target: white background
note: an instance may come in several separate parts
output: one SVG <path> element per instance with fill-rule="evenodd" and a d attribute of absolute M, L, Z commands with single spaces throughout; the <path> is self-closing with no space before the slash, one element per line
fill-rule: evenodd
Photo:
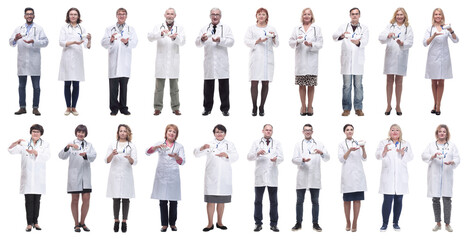
<path fill-rule="evenodd" d="M 0 16 L 3 29 L 0 34 L 1 69 L 4 83 L 1 90 L 3 136 L 0 141 L 2 166 L 0 170 L 1 195 L 0 200 L 0 231 L 3 235 L 24 238 L 31 234 L 38 239 L 49 239 L 54 237 L 99 239 L 103 237 L 134 238 L 149 236 L 175 238 L 231 238 L 263 236 L 277 238 L 318 236 L 322 237 L 381 238 L 409 237 L 417 234 L 422 238 L 448 237 L 447 232 L 431 233 L 434 224 L 431 199 L 426 197 L 426 180 L 427 164 L 421 161 L 420 155 L 428 143 L 433 143 L 435 127 L 442 122 L 448 124 L 452 133 L 452 141 L 458 145 L 463 159 L 467 142 L 463 135 L 464 90 L 468 86 L 463 78 L 465 45 L 464 12 L 455 1 L 449 0 L 441 2 L 371 1 L 226 1 L 43 1 L 10 1 Z M 205 159 L 195 159 L 191 151 L 213 138 L 212 129 L 219 122 L 227 127 L 227 139 L 235 143 L 241 158 L 233 166 L 233 201 L 226 206 L 224 222 L 230 229 L 226 232 L 216 229 L 208 234 L 200 230 L 206 226 L 206 211 L 203 199 L 203 182 Z M 219 97 L 216 89 L 213 113 L 207 117 L 201 117 L 203 96 L 203 50 L 193 44 L 200 28 L 209 23 L 209 9 L 219 7 L 223 12 L 222 22 L 231 26 L 236 42 L 229 51 L 231 70 L 231 116 L 224 118 L 219 110 Z M 375 159 L 375 150 L 379 141 L 387 137 L 388 128 L 393 122 L 401 125 L 404 138 L 412 144 L 415 159 L 409 163 L 410 193 L 404 197 L 400 224 L 403 232 L 380 233 L 382 196 L 378 192 L 381 163 Z M 178 233 L 159 233 L 160 224 L 158 201 L 150 199 L 157 159 L 143 154 L 145 149 L 163 138 L 165 126 L 170 123 L 178 124 L 180 132 L 178 141 L 185 146 L 187 164 L 181 167 L 182 195 L 178 211 Z M 176 21 L 185 27 L 186 45 L 181 48 L 180 96 L 182 116 L 174 116 L 170 110 L 168 87 L 166 87 L 165 107 L 161 116 L 153 117 L 154 67 L 156 44 L 148 42 L 146 34 L 164 21 L 163 13 L 169 6 L 177 10 Z M 274 127 L 274 138 L 282 142 L 286 161 L 280 165 L 279 193 L 279 235 L 268 230 L 268 196 L 264 200 L 264 231 L 253 236 L 254 164 L 245 159 L 251 143 L 260 139 L 262 126 L 270 122 Z M 341 117 L 340 43 L 333 41 L 331 36 L 340 25 L 349 21 L 349 9 L 356 6 L 361 9 L 361 23 L 369 27 L 370 39 L 367 47 L 364 80 L 364 117 Z M 24 233 L 25 222 L 24 196 L 19 194 L 20 157 L 8 154 L 7 147 L 18 138 L 29 139 L 29 127 L 36 122 L 45 127 L 44 140 L 50 143 L 52 156 L 47 165 L 47 194 L 43 195 L 39 221 L 44 230 L 40 232 Z M 132 127 L 135 143 L 139 151 L 139 163 L 134 167 L 136 198 L 131 200 L 128 234 L 113 234 L 112 200 L 105 198 L 109 165 L 104 163 L 107 147 L 114 140 L 118 123 L 126 123 Z M 128 103 L 132 116 L 109 117 L 108 100 L 107 51 L 99 45 L 105 29 L 116 22 L 115 10 L 124 6 L 128 11 L 127 23 L 136 29 L 139 42 L 133 53 L 132 75 L 129 82 Z M 7 41 L 16 27 L 24 23 L 23 10 L 30 6 L 36 10 L 35 22 L 43 27 L 49 39 L 49 47 L 42 49 L 42 62 L 40 118 L 31 114 L 32 88 L 28 78 L 27 93 L 28 115 L 13 116 L 18 107 L 16 64 L 17 50 L 8 46 Z M 320 193 L 320 223 L 324 231 L 320 233 L 312 232 L 310 194 L 305 198 L 303 230 L 294 233 L 289 230 L 295 224 L 295 183 L 297 168 L 291 162 L 294 144 L 303 138 L 301 131 L 305 122 L 314 125 L 314 137 L 328 148 L 332 160 L 322 164 L 322 189 Z M 248 26 L 255 24 L 255 12 L 260 7 L 268 8 L 270 15 L 269 24 L 277 28 L 280 45 L 275 51 L 276 61 L 274 82 L 270 86 L 265 117 L 251 117 L 250 84 L 248 80 L 248 49 L 242 41 Z M 94 144 L 98 157 L 92 165 L 93 190 L 87 224 L 92 229 L 90 233 L 74 233 L 69 196 L 66 192 L 68 162 L 59 160 L 57 154 L 74 136 L 74 129 L 80 123 L 87 124 L 89 131 L 88 141 Z M 402 103 L 403 116 L 386 116 L 385 77 L 382 73 L 385 47 L 379 43 L 378 36 L 388 23 L 396 8 L 402 6 L 407 10 L 414 33 L 414 45 L 410 50 L 408 73 L 404 80 Z M 293 28 L 300 24 L 301 10 L 306 7 L 311 7 L 324 36 L 324 47 L 320 52 L 318 85 L 316 91 L 313 117 L 299 117 L 300 104 L 297 87 L 294 83 L 294 50 L 289 47 L 288 40 Z M 58 44 L 60 27 L 64 24 L 66 12 L 71 6 L 81 10 L 82 25 L 93 37 L 91 50 L 84 50 L 86 81 L 81 83 L 80 96 L 77 108 L 81 116 L 64 116 L 63 82 L 57 81 L 61 49 Z M 355 124 L 355 138 L 367 140 L 368 160 L 364 165 L 368 184 L 366 199 L 362 204 L 357 233 L 346 233 L 340 188 L 341 165 L 337 158 L 337 145 L 345 138 L 341 128 L 347 123 Z M 424 78 L 427 49 L 422 46 L 424 32 L 431 24 L 432 10 L 440 6 L 444 11 L 447 23 L 451 23 L 461 41 L 455 45 L 450 42 L 454 79 L 446 81 L 441 117 L 430 114 L 433 104 L 430 81 Z M 460 238 L 467 233 L 466 225 L 467 193 L 462 184 L 468 181 L 464 161 L 455 172 L 452 220 L 454 231 L 451 237 Z"/>

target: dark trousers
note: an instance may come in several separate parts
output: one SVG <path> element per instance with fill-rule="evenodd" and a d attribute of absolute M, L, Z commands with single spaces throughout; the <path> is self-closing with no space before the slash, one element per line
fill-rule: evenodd
<path fill-rule="evenodd" d="M 160 208 L 161 220 L 161 225 L 164 226 L 168 226 L 168 224 L 171 226 L 175 226 L 177 218 L 177 206 L 178 202 L 174 201 L 160 200 L 160 205 L 159 203 Z M 169 212 L 168 209 L 168 201 L 169 203 Z"/>
<path fill-rule="evenodd" d="M 307 189 L 296 189 L 297 196 L 296 209 L 296 222 L 298 223 L 302 223 L 303 217 L 303 206 L 305 195 L 305 193 Z M 311 195 L 312 207 L 312 222 L 314 223 L 318 223 L 319 207 L 319 195 L 320 189 L 309 189 Z"/>
<path fill-rule="evenodd" d="M 205 79 L 204 82 L 204 99 L 203 104 L 205 112 L 206 111 L 211 111 L 213 107 L 214 101 L 213 99 L 214 97 L 215 79 Z M 229 111 L 230 107 L 229 96 L 229 79 L 218 79 L 219 85 L 219 94 L 221 103 L 220 110 L 224 112 L 225 112 Z"/>
<path fill-rule="evenodd" d="M 19 85 L 18 89 L 19 95 L 19 104 L 21 108 L 25 108 L 26 106 L 26 102 L 25 100 L 26 96 L 26 92 L 27 76 L 18 76 L 19 80 Z M 40 76 L 31 76 L 31 79 L 33 87 L 33 108 L 38 108 L 39 104 L 40 94 L 41 89 L 40 88 Z"/>
<path fill-rule="evenodd" d="M 125 77 L 122 77 L 118 78 L 109 78 L 110 103 L 109 107 L 112 112 L 117 112 L 120 110 L 121 113 L 128 111 L 127 102 L 127 86 L 129 78 Z"/>
<path fill-rule="evenodd" d="M 76 108 L 77 100 L 78 102 L 79 92 L 79 81 L 65 81 L 64 84 L 64 92 L 67 108 Z M 73 90 L 70 89 L 73 84 Z"/>
<path fill-rule="evenodd" d="M 128 214 L 129 210 L 130 200 L 129 199 L 113 198 L 113 205 L 114 215 L 114 219 L 119 219 L 120 206 L 120 202 L 122 202 L 122 213 L 123 217 L 122 218 L 123 220 L 127 220 L 128 218 Z"/>
<path fill-rule="evenodd" d="M 394 202 L 393 205 L 393 222 L 394 224 L 398 224 L 402 209 L 402 203 L 403 195 L 392 195 L 384 194 L 384 202 L 383 200 L 382 210 L 383 224 L 388 225 L 389 219 L 390 214 L 392 209 L 392 202 Z"/>
<path fill-rule="evenodd" d="M 268 189 L 269 198 L 270 202 L 270 210 L 269 214 L 270 218 L 270 226 L 277 226 L 278 218 L 278 204 L 277 195 L 278 187 L 267 187 Z M 255 207 L 254 214 L 255 224 L 258 225 L 262 225 L 263 215 L 262 211 L 263 207 L 263 204 L 262 204 L 264 192 L 266 187 L 264 186 L 262 187 L 255 187 L 255 201 L 254 203 Z"/>
<path fill-rule="evenodd" d="M 41 195 L 39 194 L 25 194 L 25 202 L 26 214 L 27 224 L 29 225 L 33 225 L 38 223 L 39 212 L 40 208 L 40 201 Z"/>

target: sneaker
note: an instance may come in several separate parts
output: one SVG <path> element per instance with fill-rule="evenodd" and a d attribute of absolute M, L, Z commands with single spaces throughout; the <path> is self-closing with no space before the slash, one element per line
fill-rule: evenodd
<path fill-rule="evenodd" d="M 316 232 L 321 232 L 322 230 L 322 229 L 319 225 L 318 223 L 313 223 L 313 230 L 318 231 Z"/>
<path fill-rule="evenodd" d="M 441 230 L 441 225 L 437 225 L 437 224 L 433 227 L 432 231 L 436 232 L 437 231 Z"/>
<path fill-rule="evenodd" d="M 446 225 L 445 228 L 445 230 L 449 232 L 453 232 L 453 230 L 450 225 Z"/>
<path fill-rule="evenodd" d="M 364 115 L 363 111 L 359 109 L 360 110 L 355 110 L 355 114 L 358 116 L 364 116 Z"/>
<path fill-rule="evenodd" d="M 21 107 L 18 111 L 13 114 L 18 115 L 25 114 L 27 112 L 25 108 Z"/>
<path fill-rule="evenodd" d="M 33 114 L 37 116 L 40 116 L 41 114 L 38 109 L 39 108 L 33 108 Z"/>
<path fill-rule="evenodd" d="M 386 232 L 387 228 L 387 224 L 383 224 L 381 228 L 380 227 L 380 232 Z"/>
<path fill-rule="evenodd" d="M 393 225 L 393 229 L 396 231 L 400 231 L 401 230 L 398 224 L 394 223 Z"/>
<path fill-rule="evenodd" d="M 342 116 L 349 116 L 350 114 L 350 110 L 344 110 L 342 114 Z"/>
<path fill-rule="evenodd" d="M 301 223 L 297 223 L 292 227 L 292 231 L 297 231 L 301 229 L 302 227 L 301 228 Z"/>

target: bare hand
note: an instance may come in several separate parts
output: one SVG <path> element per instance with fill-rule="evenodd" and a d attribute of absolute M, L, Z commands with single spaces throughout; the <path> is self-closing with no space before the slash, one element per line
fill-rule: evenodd
<path fill-rule="evenodd" d="M 215 155 L 219 157 L 223 157 L 228 158 L 228 154 L 224 152 L 222 152 L 220 153 Z"/>
<path fill-rule="evenodd" d="M 204 33 L 201 38 L 201 41 L 204 42 L 208 39 L 208 36 L 207 38 L 206 33 Z"/>
<path fill-rule="evenodd" d="M 200 151 L 202 151 L 211 147 L 210 146 L 209 144 L 204 144 L 200 149 Z"/>
<path fill-rule="evenodd" d="M 14 41 L 17 41 L 23 37 L 21 33 L 17 33 L 15 36 Z"/>
<path fill-rule="evenodd" d="M 262 155 L 264 155 L 266 153 L 265 150 L 262 149 L 257 152 L 257 156 Z"/>
<path fill-rule="evenodd" d="M 353 40 L 349 40 L 357 46 L 358 46 L 360 42 L 359 38 L 358 40 L 351 39 Z"/>
<path fill-rule="evenodd" d="M 398 45 L 403 46 L 404 42 L 403 42 L 399 39 L 396 40 L 397 44 L 400 44 Z"/>
<path fill-rule="evenodd" d="M 115 35 L 117 35 L 117 33 L 115 33 L 111 35 L 110 42 L 113 43 L 114 42 L 116 38 L 115 39 Z"/>
<path fill-rule="evenodd" d="M 256 40 L 255 44 L 263 43 L 264 42 L 268 40 L 267 38 L 262 39 L 261 36 L 260 38 Z"/>
<path fill-rule="evenodd" d="M 122 43 L 127 44 L 128 44 L 129 38 L 122 38 L 121 41 Z"/>

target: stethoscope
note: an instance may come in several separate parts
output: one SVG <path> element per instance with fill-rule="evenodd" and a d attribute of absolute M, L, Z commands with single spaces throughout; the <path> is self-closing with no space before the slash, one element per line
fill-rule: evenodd
<path fill-rule="evenodd" d="M 305 151 L 304 150 L 304 141 L 307 139 L 303 139 L 302 141 L 301 148 L 301 152 Z M 317 145 L 316 141 L 312 138 L 311 137 L 312 142 L 316 145 Z M 309 154 L 312 154 L 310 149 L 309 148 L 307 149 Z M 310 141 L 309 139 L 308 142 Z"/>
<path fill-rule="evenodd" d="M 115 25 L 111 30 L 111 32 L 116 32 L 118 33 L 120 31 L 120 34 L 122 38 L 123 36 L 124 30 L 123 30 L 126 26 L 127 27 L 127 31 L 129 35 L 130 34 L 130 30 L 129 26 L 125 24 L 125 25 L 122 30 L 119 30 L 118 29 Z"/>
<path fill-rule="evenodd" d="M 353 146 L 354 142 L 358 147 L 359 145 L 359 143 L 352 138 L 351 141 L 351 146 Z M 348 139 L 346 137 L 345 142 L 346 145 L 348 150 L 349 150 L 349 147 L 347 141 L 348 143 Z"/>
<path fill-rule="evenodd" d="M 175 33 L 178 33 L 178 27 L 177 26 L 173 26 L 170 31 L 171 35 L 174 33 L 173 31 L 175 27 Z M 166 29 L 166 26 L 163 24 L 165 23 L 163 23 L 160 28 L 160 32 L 162 29 Z"/>
<path fill-rule="evenodd" d="M 83 32 L 81 27 L 80 24 L 77 24 L 77 28 L 78 26 L 80 30 L 80 33 L 76 33 L 80 36 L 80 40 L 83 40 L 82 35 Z M 75 28 L 70 24 L 68 24 L 68 27 L 72 27 L 73 30 Z"/>
<path fill-rule="evenodd" d="M 34 37 L 36 37 L 36 28 L 33 24 L 33 26 L 30 26 L 32 27 L 28 29 L 24 24 L 22 27 L 21 25 L 20 32 L 21 32 L 25 31 L 25 35 L 28 36 L 30 31 L 32 30 L 30 29 L 35 29 L 33 30 L 34 32 Z"/>
<path fill-rule="evenodd" d="M 210 21 L 210 23 L 207 28 L 206 31 L 208 32 L 210 30 L 211 26 L 215 27 L 214 26 Z M 223 31 L 224 33 L 223 29 L 223 25 L 220 25 L 221 28 L 221 37 L 223 37 Z M 210 31 L 214 36 L 215 32 L 215 29 L 214 28 Z M 219 26 L 219 25 L 215 25 L 218 26 Z"/>
<path fill-rule="evenodd" d="M 123 148 L 122 153 L 127 153 L 125 152 L 130 153 L 131 153 L 132 149 L 130 145 L 128 144 L 131 142 L 127 141 L 127 145 Z M 116 145 L 115 149 L 117 150 L 118 149 L 118 145 L 119 141 L 116 141 Z M 129 149 L 129 151 L 126 150 Z"/>
<path fill-rule="evenodd" d="M 299 28 L 299 32 L 300 31 L 304 33 L 304 39 L 305 41 L 307 36 L 305 31 L 305 29 L 304 31 L 303 26 L 300 26 Z M 312 26 L 314 31 L 314 38 L 316 38 L 316 30 L 315 26 Z"/>
<path fill-rule="evenodd" d="M 267 145 L 268 147 L 268 153 L 270 153 L 270 149 L 273 148 L 274 148 L 274 143 L 272 138 L 269 138 L 270 142 L 271 143 Z M 267 143 L 262 140 L 264 139 L 263 137 L 262 139 L 260 139 L 259 145 L 262 144 L 265 146 L 266 144 Z M 267 139 L 265 138 L 265 140 L 266 141 Z"/>
<path fill-rule="evenodd" d="M 396 28 L 396 24 L 392 24 L 391 29 L 392 27 L 394 31 Z M 405 25 L 405 36 L 407 33 L 407 28 Z M 399 38 L 401 33 L 402 32 L 398 33 L 397 38 Z"/>

